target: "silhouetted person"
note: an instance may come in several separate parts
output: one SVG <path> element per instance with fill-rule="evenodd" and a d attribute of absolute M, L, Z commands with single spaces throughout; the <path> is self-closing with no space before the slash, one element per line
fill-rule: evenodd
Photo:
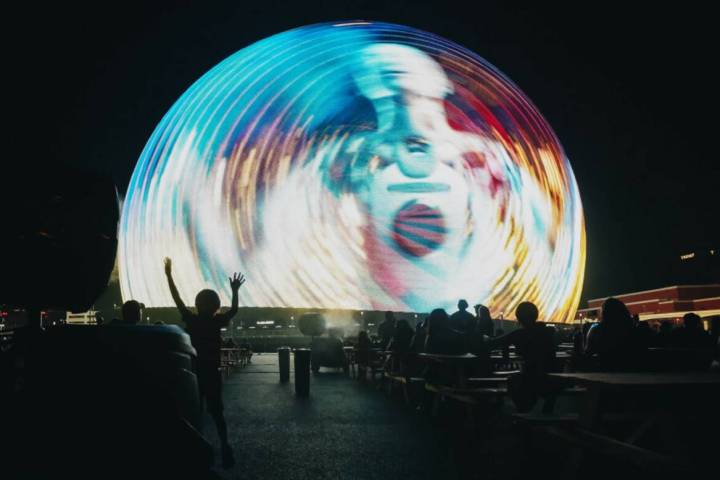
<path fill-rule="evenodd" d="M 586 354 L 597 356 L 601 370 L 606 371 L 629 371 L 638 369 L 641 363 L 641 357 L 643 350 L 643 345 L 638 336 L 633 324 L 633 319 L 624 303 L 614 298 L 607 298 L 602 306 L 600 322 L 595 325 L 589 330 L 586 345 Z"/>
<path fill-rule="evenodd" d="M 683 326 L 674 330 L 672 337 L 672 346 L 678 348 L 712 349 L 712 340 L 709 334 L 703 330 L 701 316 L 694 313 L 688 313 L 683 316 Z"/>
<path fill-rule="evenodd" d="M 576 327 L 572 336 L 573 350 L 574 356 L 576 357 L 584 354 L 584 344 L 583 327 Z"/>
<path fill-rule="evenodd" d="M 582 325 L 583 345 L 583 351 L 584 353 L 587 349 L 587 340 L 588 334 L 590 330 L 596 323 L 592 322 L 587 322 Z"/>
<path fill-rule="evenodd" d="M 672 343 L 673 322 L 667 320 L 663 320 L 660 324 L 659 331 L 655 339 L 655 345 L 659 347 L 669 347 Z"/>
<path fill-rule="evenodd" d="M 454 355 L 460 355 L 467 353 L 467 349 L 464 334 L 455 330 L 450 327 L 450 318 L 444 309 L 434 309 L 427 318 L 427 333 L 425 345 L 425 352 L 433 354 Z M 424 377 L 431 383 L 437 383 L 452 384 L 456 379 L 456 370 L 450 365 L 445 363 L 435 362 L 430 362 L 427 366 Z"/>
<path fill-rule="evenodd" d="M 401 319 L 396 322 L 395 332 L 387 348 L 394 353 L 390 358 L 392 359 L 392 363 L 388 365 L 390 371 L 404 371 L 407 357 L 410 352 L 410 348 L 414 333 L 407 320 Z"/>
<path fill-rule="evenodd" d="M 427 318 L 426 320 L 417 324 L 416 329 L 410 343 L 410 350 L 414 353 L 421 353 L 425 352 L 425 346 L 427 335 L 428 326 L 427 323 Z"/>
<path fill-rule="evenodd" d="M 358 335 L 358 341 L 356 351 L 356 361 L 358 365 L 358 379 L 362 381 L 366 380 L 366 369 L 369 367 L 372 344 L 369 336 L 366 331 L 360 331 Z"/>
<path fill-rule="evenodd" d="M 458 311 L 454 312 L 450 317 L 450 327 L 455 330 L 461 332 L 470 332 L 474 329 L 475 318 L 471 313 L 467 311 L 468 305 L 467 301 L 463 299 L 459 300 L 457 305 Z"/>
<path fill-rule="evenodd" d="M 394 334 L 388 346 L 388 349 L 394 352 L 405 353 L 409 351 L 411 342 L 414 335 L 413 331 L 409 324 L 405 319 L 397 320 Z"/>
<path fill-rule="evenodd" d="M 711 317 L 710 322 L 710 335 L 713 341 L 713 345 L 717 344 L 720 337 L 720 316 L 715 316 Z"/>
<path fill-rule="evenodd" d="M 425 348 L 426 353 L 447 354 L 452 355 L 463 354 L 467 352 L 463 336 L 461 333 L 451 328 L 450 323 L 450 318 L 444 309 L 434 309 L 428 317 L 428 327 Z"/>
<path fill-rule="evenodd" d="M 227 428 L 223 412 L 222 393 L 222 383 L 220 371 L 221 357 L 220 351 L 221 345 L 221 328 L 225 328 L 238 311 L 238 290 L 246 280 L 242 274 L 235 274 L 229 279 L 232 292 L 231 309 L 224 313 L 218 313 L 220 306 L 220 298 L 214 290 L 206 289 L 199 292 L 196 297 L 195 302 L 197 313 L 192 313 L 182 301 L 172 277 L 172 266 L 171 259 L 165 258 L 165 271 L 172 297 L 186 325 L 186 330 L 197 353 L 198 380 L 201 399 L 205 401 L 208 411 L 214 419 L 221 442 L 223 466 L 229 469 L 234 463 L 234 456 L 227 437 Z"/>
<path fill-rule="evenodd" d="M 655 340 L 656 334 L 651 328 L 649 323 L 645 321 L 638 321 L 635 326 L 638 339 L 642 346 L 646 348 L 651 346 L 655 344 Z"/>
<path fill-rule="evenodd" d="M 561 388 L 560 382 L 555 382 L 546 374 L 553 371 L 555 367 L 556 350 L 554 329 L 536 321 L 539 313 L 536 306 L 530 302 L 523 302 L 518 305 L 515 312 L 520 328 L 500 337 L 496 337 L 489 342 L 491 348 L 501 347 L 507 349 L 510 345 L 514 345 L 518 354 L 523 358 L 523 368 L 521 374 L 511 375 L 508 379 L 509 392 L 518 410 L 522 412 L 530 410 L 540 395 L 548 395 Z"/>
<path fill-rule="evenodd" d="M 409 346 L 409 350 L 404 367 L 404 374 L 411 376 L 421 376 L 425 368 L 425 364 L 417 359 L 417 354 L 425 352 L 425 345 L 428 331 L 427 320 L 418 323 L 411 339 Z"/>
<path fill-rule="evenodd" d="M 717 360 L 720 356 L 720 316 L 713 316 L 710 321 L 710 329 L 711 343 L 714 347 L 716 351 L 715 353 L 715 357 Z"/>
<path fill-rule="evenodd" d="M 240 348 L 245 349 L 247 352 L 247 362 L 250 363 L 253 355 L 252 346 L 247 340 L 240 345 Z"/>
<path fill-rule="evenodd" d="M 720 370 L 720 316 L 713 316 L 710 321 L 710 331 L 711 343 L 713 350 L 713 356 L 714 360 L 712 366 L 714 372 Z"/>
<path fill-rule="evenodd" d="M 489 310 L 486 306 L 479 304 L 474 306 L 476 314 L 476 318 L 474 331 L 479 334 L 484 335 L 488 337 L 493 337 L 495 332 L 494 333 L 495 326 Z"/>
<path fill-rule="evenodd" d="M 114 319 L 111 323 L 111 325 L 136 325 L 140 323 L 142 318 L 142 310 L 144 305 L 134 300 L 124 302 L 121 308 L 121 319 Z"/>
<path fill-rule="evenodd" d="M 493 366 L 490 357 L 491 352 L 489 342 L 491 338 L 487 323 L 482 323 L 479 318 L 474 325 L 474 329 L 465 335 L 467 351 L 477 356 L 471 367 L 472 376 L 479 377 L 491 376 Z M 489 310 L 486 317 L 489 318 Z M 490 320 L 491 324 L 492 329 L 492 320 Z"/>
<path fill-rule="evenodd" d="M 380 339 L 380 348 L 384 350 L 386 349 L 394 333 L 396 325 L 396 321 L 393 312 L 387 311 L 385 314 L 385 319 L 378 327 L 378 336 Z"/>

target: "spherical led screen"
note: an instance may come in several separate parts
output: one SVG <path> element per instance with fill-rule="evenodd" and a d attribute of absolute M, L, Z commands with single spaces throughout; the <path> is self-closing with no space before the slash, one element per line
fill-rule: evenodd
<path fill-rule="evenodd" d="M 355 22 L 306 26 L 269 37 L 235 53 L 198 79 L 169 110 L 151 136 L 134 171 L 122 211 L 119 258 L 122 295 L 158 307 L 173 304 L 164 276 L 162 258 L 171 256 L 178 289 L 187 300 L 204 287 L 216 289 L 225 305 L 230 301 L 229 274 L 244 271 L 248 280 L 239 293 L 241 305 L 257 306 L 426 311 L 436 307 L 453 308 L 460 298 L 487 305 L 493 314 L 510 316 L 517 303 L 528 300 L 538 305 L 542 320 L 570 322 L 578 305 L 585 264 L 584 222 L 578 189 L 566 156 L 553 131 L 528 98 L 501 72 L 471 51 L 438 36 L 407 27 L 381 23 Z"/>

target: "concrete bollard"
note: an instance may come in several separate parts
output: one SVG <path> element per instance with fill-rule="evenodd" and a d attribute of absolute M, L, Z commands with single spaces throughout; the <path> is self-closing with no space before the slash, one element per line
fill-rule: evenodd
<path fill-rule="evenodd" d="M 295 349 L 294 367 L 295 369 L 295 392 L 297 397 L 305 397 L 309 396 L 310 384 L 310 371 L 311 349 Z"/>
<path fill-rule="evenodd" d="M 281 383 L 287 383 L 289 380 L 289 375 L 290 351 L 290 347 L 281 347 L 277 349 L 278 355 L 279 366 L 280 380 Z"/>

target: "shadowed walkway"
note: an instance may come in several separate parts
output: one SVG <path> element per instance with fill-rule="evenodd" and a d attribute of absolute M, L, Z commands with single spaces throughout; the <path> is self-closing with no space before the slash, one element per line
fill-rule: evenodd
<path fill-rule="evenodd" d="M 443 435 L 437 435 L 427 419 L 413 412 L 397 401 L 392 401 L 369 385 L 362 385 L 337 370 L 324 370 L 311 378 L 311 395 L 309 399 L 297 399 L 294 394 L 293 372 L 289 384 L 280 384 L 276 354 L 255 355 L 251 364 L 229 376 L 224 385 L 224 399 L 231 443 L 236 453 L 237 463 L 232 471 L 220 473 L 226 478 L 269 479 L 273 478 L 296 479 L 338 479 L 439 478 L 446 477 L 453 472 L 447 448 L 443 447 Z M 205 423 L 205 436 L 217 446 L 217 440 L 213 426 L 208 416 Z"/>

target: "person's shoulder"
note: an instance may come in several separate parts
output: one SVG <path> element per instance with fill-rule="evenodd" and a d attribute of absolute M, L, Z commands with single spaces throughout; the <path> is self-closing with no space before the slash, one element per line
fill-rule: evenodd
<path fill-rule="evenodd" d="M 528 335 L 528 330 L 524 328 L 515 328 L 517 329 L 511 331 L 504 334 L 505 337 L 511 339 Z"/>

